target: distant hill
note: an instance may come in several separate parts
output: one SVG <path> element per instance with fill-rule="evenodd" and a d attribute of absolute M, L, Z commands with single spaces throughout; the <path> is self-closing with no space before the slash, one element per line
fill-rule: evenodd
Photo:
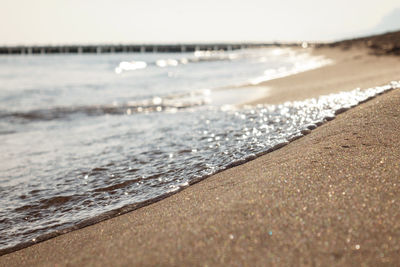
<path fill-rule="evenodd" d="M 360 31 L 352 32 L 345 33 L 339 40 L 348 40 L 353 39 L 382 34 L 390 32 L 400 31 L 400 8 L 396 8 L 382 18 L 380 22 L 375 26 L 369 29 L 364 30 Z"/>
<path fill-rule="evenodd" d="M 380 23 L 376 26 L 364 34 L 368 35 L 384 33 L 391 31 L 393 31 L 400 30 L 400 8 L 393 9 L 390 13 L 383 17 Z"/>
<path fill-rule="evenodd" d="M 347 49 L 351 47 L 367 47 L 371 49 L 372 53 L 379 55 L 387 54 L 396 55 L 400 55 L 400 8 L 396 8 L 389 13 L 381 19 L 380 23 L 371 29 L 347 36 L 351 36 L 338 41 L 326 44 L 320 44 L 316 46 L 340 47 L 344 49 Z"/>
<path fill-rule="evenodd" d="M 325 46 L 334 47 L 339 47 L 343 49 L 348 49 L 352 47 L 366 47 L 371 49 L 372 53 L 379 55 L 396 55 L 400 56 L 400 31 L 393 31 L 395 32 L 390 32 L 383 34 L 372 35 L 366 37 L 349 39 L 341 41 L 331 43 L 327 44 L 320 44 L 316 47 L 327 47 Z"/>

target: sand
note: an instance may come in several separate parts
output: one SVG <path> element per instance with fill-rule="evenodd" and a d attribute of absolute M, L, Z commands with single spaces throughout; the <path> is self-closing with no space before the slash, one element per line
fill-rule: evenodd
<path fill-rule="evenodd" d="M 400 75 L 400 57 L 390 56 L 378 56 L 374 55 L 366 48 L 356 48 L 344 50 L 339 47 L 334 48 L 322 48 L 311 51 L 314 55 L 323 56 L 334 60 L 333 64 L 320 68 L 280 79 L 268 81 L 255 86 L 258 87 L 263 86 L 270 89 L 265 97 L 256 100 L 249 103 L 250 104 L 266 103 L 271 104 L 278 104 L 286 101 L 297 100 L 301 100 L 322 95 L 344 91 L 349 91 L 358 88 L 366 88 L 386 84 L 392 80 L 399 79 Z"/>
<path fill-rule="evenodd" d="M 400 264 L 400 90 L 395 90 L 356 107 L 342 114 L 303 137 L 278 150 L 236 167 L 220 173 L 192 186 L 177 194 L 151 205 L 115 218 L 72 232 L 0 257 L 0 266 L 29 266 L 146 265 L 159 266 L 174 265 L 189 266 L 242 265 L 247 266 L 284 265 L 372 265 L 396 266 Z M 306 98 L 337 91 L 385 84 L 391 80 L 400 80 L 400 59 L 396 57 L 368 55 L 367 50 L 343 51 L 338 48 L 323 48 L 314 52 L 324 54 L 336 60 L 336 64 L 293 76 L 268 82 L 263 85 L 279 90 L 279 94 L 272 95 L 257 102 L 274 103 L 289 100 Z"/>

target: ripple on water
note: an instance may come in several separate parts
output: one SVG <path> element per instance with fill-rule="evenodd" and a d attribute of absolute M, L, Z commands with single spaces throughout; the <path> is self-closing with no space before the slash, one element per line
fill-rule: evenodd
<path fill-rule="evenodd" d="M 22 154 L 13 167 L 14 173 L 6 173 L 5 176 L 16 177 L 11 185 L 1 184 L 0 215 L 0 250 L 33 240 L 37 241 L 47 237 L 95 222 L 99 218 L 103 218 L 131 210 L 161 198 L 227 168 L 233 167 L 264 154 L 273 151 L 306 134 L 326 121 L 332 120 L 336 115 L 385 91 L 400 87 L 399 83 L 394 82 L 386 86 L 329 95 L 303 101 L 289 102 L 280 105 L 249 107 L 241 109 L 223 109 L 208 107 L 182 110 L 175 113 L 162 113 L 137 114 L 130 116 L 98 117 L 81 122 L 69 121 L 67 127 L 63 121 L 39 125 L 40 130 L 33 132 L 26 131 L 26 143 L 22 142 L 21 147 L 29 145 L 33 156 L 25 159 Z M 40 145 L 30 140 L 43 140 Z M 71 138 L 60 138 L 60 133 Z M 8 138 L 7 142 L 17 142 Z"/>

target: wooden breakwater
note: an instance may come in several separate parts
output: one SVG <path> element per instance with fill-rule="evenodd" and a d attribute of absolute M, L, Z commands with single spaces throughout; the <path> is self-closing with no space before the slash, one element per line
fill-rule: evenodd
<path fill-rule="evenodd" d="M 4 46 L 0 47 L 0 54 L 4 55 L 45 54 L 90 54 L 113 53 L 130 53 L 134 52 L 139 53 L 170 52 L 189 52 L 209 50 L 222 50 L 226 51 L 249 48 L 269 47 L 276 46 L 281 47 L 283 46 L 288 47 L 299 46 L 299 43 L 247 43 L 233 44 L 235 43 L 228 44 L 216 43 L 214 44 L 174 44 L 170 45 L 164 44 L 145 44 L 141 45 L 135 44 L 131 45 L 127 44 L 115 45 L 60 45 L 54 46 L 50 45 L 30 46 Z"/>

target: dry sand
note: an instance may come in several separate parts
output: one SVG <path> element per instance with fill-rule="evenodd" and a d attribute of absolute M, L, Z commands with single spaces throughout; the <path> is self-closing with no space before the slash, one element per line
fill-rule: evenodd
<path fill-rule="evenodd" d="M 49 266 L 74 265 L 78 266 L 97 265 L 109 266 L 120 265 L 194 265 L 203 266 L 226 265 L 264 266 L 268 264 L 275 265 L 384 265 L 391 266 L 400 265 L 400 91 L 396 90 L 376 98 L 340 115 L 335 119 L 314 130 L 308 135 L 291 143 L 285 147 L 242 165 L 217 174 L 171 197 L 135 211 L 49 240 L 1 257 L 0 266 L 27 266 L 40 265 Z M 258 102 L 274 103 L 289 100 L 307 98 L 338 91 L 384 84 L 391 80 L 400 80 L 400 58 L 386 56 L 376 57 L 367 54 L 365 50 L 354 51 L 325 48 L 315 51 L 336 59 L 337 63 L 320 69 L 264 83 L 280 91 Z"/>

